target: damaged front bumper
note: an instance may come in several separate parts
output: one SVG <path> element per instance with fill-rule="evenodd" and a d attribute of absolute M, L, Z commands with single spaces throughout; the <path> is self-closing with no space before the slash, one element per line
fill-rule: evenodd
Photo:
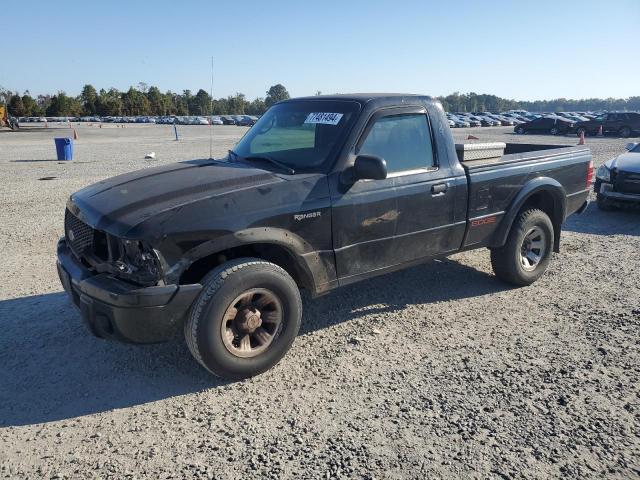
<path fill-rule="evenodd" d="M 139 287 L 106 273 L 95 274 L 78 261 L 63 238 L 57 244 L 57 268 L 61 283 L 76 307 L 80 310 L 83 320 L 93 334 L 101 338 L 106 338 L 135 343 L 155 343 L 165 341 L 171 338 L 182 324 L 185 315 L 202 288 L 201 284 Z"/>
<path fill-rule="evenodd" d="M 640 203 L 640 194 L 633 193 L 615 192 L 612 184 L 604 182 L 599 182 L 599 187 L 596 191 L 602 196 L 609 200 L 615 201 L 624 202 Z"/>

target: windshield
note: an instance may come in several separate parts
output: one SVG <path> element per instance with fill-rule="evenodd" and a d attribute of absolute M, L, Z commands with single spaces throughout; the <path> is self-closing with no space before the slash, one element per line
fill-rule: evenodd
<path fill-rule="evenodd" d="M 268 157 L 290 167 L 296 171 L 318 172 L 326 170 L 332 163 L 342 142 L 349 131 L 360 108 L 360 104 L 352 101 L 303 100 L 277 104 L 270 108 L 245 135 L 233 149 L 239 158 Z"/>

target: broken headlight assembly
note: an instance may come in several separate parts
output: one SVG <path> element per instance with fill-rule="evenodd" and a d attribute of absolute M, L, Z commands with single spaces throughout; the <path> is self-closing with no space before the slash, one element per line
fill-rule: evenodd
<path fill-rule="evenodd" d="M 149 286 L 156 285 L 160 279 L 162 271 L 160 257 L 156 251 L 141 241 L 131 240 L 120 240 L 120 257 L 116 260 L 114 264 L 117 275 L 123 278 L 145 286 Z"/>
<path fill-rule="evenodd" d="M 602 165 L 597 169 L 596 174 L 596 178 L 602 181 L 606 182 L 610 182 L 611 180 L 611 171 L 605 166 L 607 165 Z"/>

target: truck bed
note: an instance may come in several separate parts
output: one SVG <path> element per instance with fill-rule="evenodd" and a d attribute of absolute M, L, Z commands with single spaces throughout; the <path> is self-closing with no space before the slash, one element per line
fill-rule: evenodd
<path fill-rule="evenodd" d="M 519 199 L 536 190 L 537 185 L 542 185 L 557 193 L 551 210 L 561 212 L 557 220 L 560 225 L 568 215 L 578 210 L 587 199 L 590 186 L 587 182 L 589 167 L 592 157 L 589 148 L 581 146 L 546 145 L 534 144 L 506 144 L 504 155 L 490 158 L 460 162 L 466 173 L 468 185 L 468 217 L 469 227 L 462 248 L 472 248 L 484 244 L 491 246 L 499 245 L 504 242 L 504 233 L 503 222 L 508 226 L 517 209 Z"/>
<path fill-rule="evenodd" d="M 578 154 L 581 152 L 590 153 L 588 147 L 583 146 L 550 145 L 536 144 L 507 143 L 503 156 L 485 159 L 471 160 L 462 161 L 461 163 L 467 172 L 528 161 L 539 161 L 543 159 L 551 159 L 560 156 Z"/>

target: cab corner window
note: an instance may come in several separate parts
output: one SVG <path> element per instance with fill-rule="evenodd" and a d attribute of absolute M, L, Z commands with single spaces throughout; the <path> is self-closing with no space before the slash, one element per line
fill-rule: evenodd
<path fill-rule="evenodd" d="M 386 160 L 388 173 L 400 172 L 435 167 L 432 144 L 426 114 L 411 114 L 383 117 L 377 120 L 371 128 L 358 153 L 377 156 Z"/>

